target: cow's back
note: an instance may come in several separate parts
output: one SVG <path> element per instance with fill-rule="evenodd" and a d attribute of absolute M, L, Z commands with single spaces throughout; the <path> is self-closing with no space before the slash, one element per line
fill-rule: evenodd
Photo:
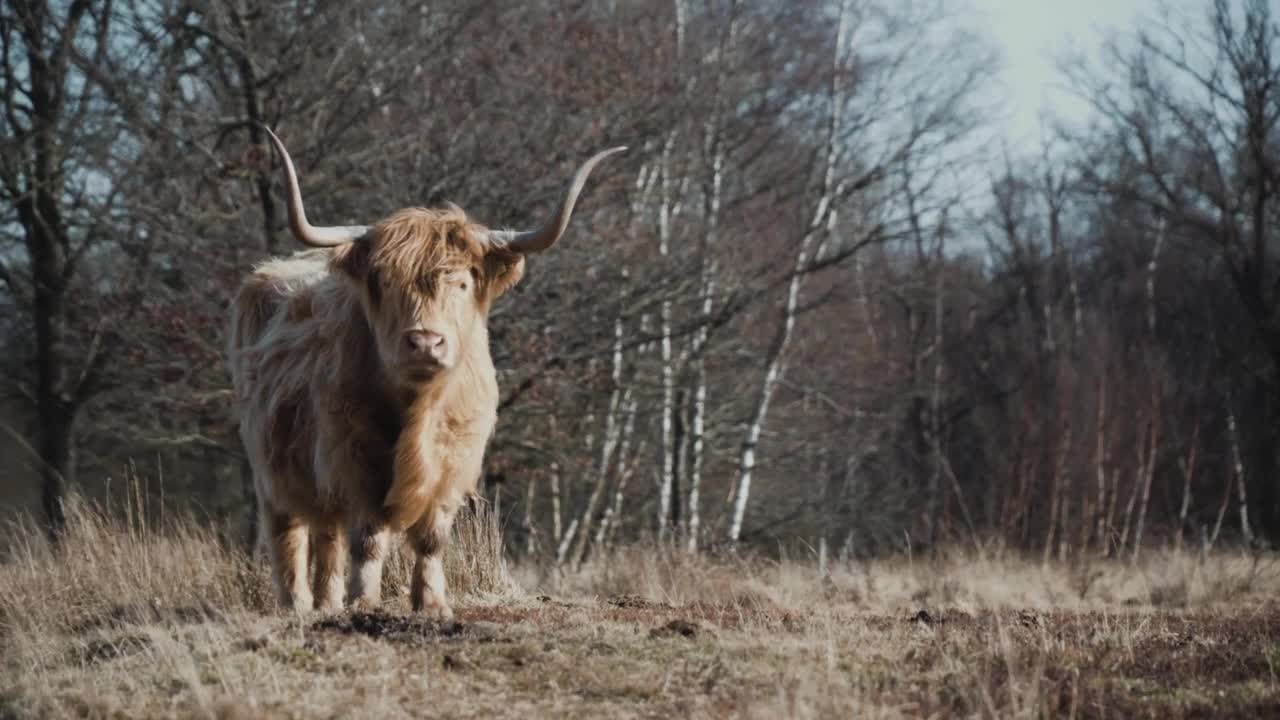
<path fill-rule="evenodd" d="M 237 352 L 262 341 L 270 322 L 289 306 L 290 301 L 298 302 L 301 298 L 315 293 L 317 286 L 328 278 L 328 252 L 312 250 L 298 253 L 285 257 L 273 258 L 257 266 L 239 289 L 232 303 L 228 347 L 234 367 Z"/>
<path fill-rule="evenodd" d="M 310 392 L 316 367 L 323 365 L 324 322 L 339 309 L 332 307 L 342 294 L 335 292 L 335 280 L 328 270 L 328 251 L 308 251 L 269 260 L 259 265 L 241 286 L 232 304 L 228 342 L 228 360 L 240 424 L 240 434 L 262 492 L 284 501 L 288 495 L 297 499 L 284 505 L 312 505 L 304 499 L 315 493 L 312 469 L 316 431 Z"/>

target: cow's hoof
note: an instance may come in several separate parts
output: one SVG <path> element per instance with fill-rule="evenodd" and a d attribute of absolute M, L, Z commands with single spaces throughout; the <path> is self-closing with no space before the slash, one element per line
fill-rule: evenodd
<path fill-rule="evenodd" d="M 451 621 L 454 617 L 454 613 L 447 603 L 439 602 L 429 602 L 422 606 L 413 608 L 428 619 L 444 622 Z"/>
<path fill-rule="evenodd" d="M 306 615 L 311 613 L 314 609 L 314 605 L 312 596 L 308 594 L 304 595 L 300 594 L 292 597 L 284 597 L 280 599 L 280 605 L 286 612 L 297 615 Z"/>
<path fill-rule="evenodd" d="M 350 604 L 351 609 L 359 611 L 372 611 L 376 609 L 381 605 L 381 601 L 380 597 L 372 596 L 364 596 L 353 599 Z"/>
<path fill-rule="evenodd" d="M 344 610 L 343 603 L 340 601 L 328 601 L 318 604 L 316 610 L 321 613 L 326 614 L 335 614 Z"/>

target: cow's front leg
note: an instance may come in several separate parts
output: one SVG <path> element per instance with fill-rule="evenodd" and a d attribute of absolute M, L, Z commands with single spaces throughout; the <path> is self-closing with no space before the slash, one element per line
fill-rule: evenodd
<path fill-rule="evenodd" d="M 430 510 L 408 530 L 408 536 L 416 555 L 412 577 L 410 598 L 413 610 L 422 612 L 441 620 L 449 620 L 454 616 L 446 598 L 446 582 L 443 564 L 443 556 L 451 528 L 454 511 Z"/>
<path fill-rule="evenodd" d="M 307 581 L 308 559 L 308 526 L 299 518 L 265 508 L 262 512 L 278 599 L 283 606 L 297 612 L 311 611 L 313 599 Z"/>
<path fill-rule="evenodd" d="M 390 546 L 390 529 L 378 526 L 362 526 L 353 532 L 351 543 L 353 562 L 353 569 L 349 591 L 350 598 L 353 605 L 372 608 L 381 602 L 382 569 Z"/>
<path fill-rule="evenodd" d="M 317 526 L 311 536 L 312 552 L 315 559 L 315 574 L 313 586 L 314 597 L 317 609 L 326 612 L 337 612 L 343 608 L 344 574 L 346 549 L 345 534 L 342 526 L 333 522 Z"/>

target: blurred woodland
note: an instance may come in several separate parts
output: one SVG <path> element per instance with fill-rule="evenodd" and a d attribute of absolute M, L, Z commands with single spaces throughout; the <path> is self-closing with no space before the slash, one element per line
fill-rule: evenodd
<path fill-rule="evenodd" d="M 342 0 L 5 0 L 0 22 L 0 502 L 59 525 L 66 492 L 102 498 L 135 481 L 157 502 L 185 505 L 227 526 L 247 530 L 252 494 L 232 418 L 223 344 L 229 298 L 255 261 L 297 249 L 286 228 L 278 166 L 256 121 L 276 129 L 298 163 L 310 217 L 322 224 L 370 224 L 399 207 L 455 202 L 489 226 L 527 227 L 546 214 L 575 163 L 611 144 L 632 148 L 597 171 L 564 242 L 531 261 L 525 280 L 494 309 L 490 330 L 503 398 L 482 489 L 504 519 L 508 553 L 573 564 L 609 545 L 652 538 L 698 553 L 736 544 L 806 546 L 840 559 L 993 542 L 1043 558 L 1133 557 L 1158 543 L 1200 549 L 1228 541 L 1262 549 L 1280 538 L 1280 20 L 1271 0 L 1190 2 L 1132 34 L 1116 35 L 1098 57 L 1062 57 L 1062 80 L 1094 108 L 1087 125 L 1047 122 L 1037 153 L 1009 147 L 999 135 L 998 56 L 962 3 L 933 0 L 523 2 Z"/>

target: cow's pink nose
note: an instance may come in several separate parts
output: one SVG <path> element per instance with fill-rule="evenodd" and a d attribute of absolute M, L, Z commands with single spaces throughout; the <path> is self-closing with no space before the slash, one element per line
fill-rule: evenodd
<path fill-rule="evenodd" d="M 406 333 L 406 342 L 411 353 L 427 355 L 435 359 L 440 359 L 445 353 L 445 339 L 441 334 L 429 331 L 415 330 Z"/>

